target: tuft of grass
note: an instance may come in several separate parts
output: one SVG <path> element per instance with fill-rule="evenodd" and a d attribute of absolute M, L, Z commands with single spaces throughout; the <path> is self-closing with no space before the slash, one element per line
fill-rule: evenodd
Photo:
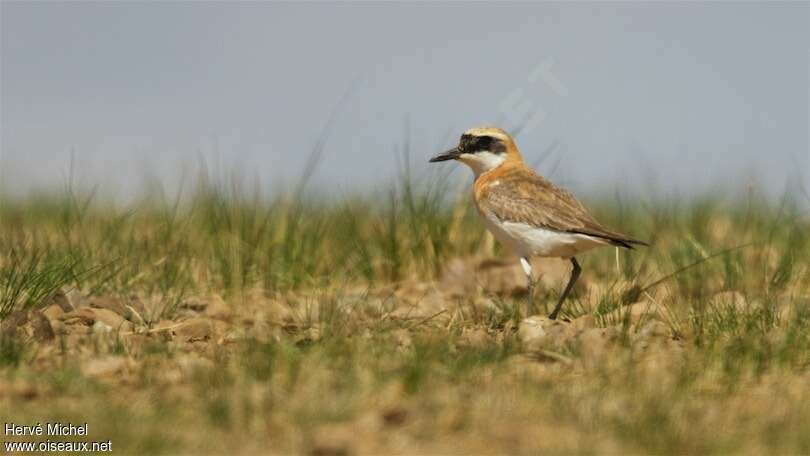
<path fill-rule="evenodd" d="M 0 321 L 16 310 L 24 310 L 37 306 L 61 288 L 76 283 L 89 273 L 83 267 L 82 260 L 48 253 L 35 247 L 27 249 L 23 246 L 6 246 L 7 255 L 0 260 Z"/>

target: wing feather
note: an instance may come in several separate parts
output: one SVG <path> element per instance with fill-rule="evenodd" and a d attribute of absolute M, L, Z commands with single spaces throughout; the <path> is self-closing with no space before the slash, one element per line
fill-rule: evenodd
<path fill-rule="evenodd" d="M 483 189 L 479 198 L 479 209 L 492 214 L 500 220 L 527 224 L 533 226 L 563 232 L 582 234 L 607 240 L 613 244 L 627 248 L 632 248 L 632 244 L 647 244 L 604 227 L 589 214 L 586 209 L 571 193 L 554 185 L 527 168 L 515 168 L 501 173 Z"/>

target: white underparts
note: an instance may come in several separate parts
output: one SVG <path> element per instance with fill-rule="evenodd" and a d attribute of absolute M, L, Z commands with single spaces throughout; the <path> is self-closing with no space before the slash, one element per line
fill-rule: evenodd
<path fill-rule="evenodd" d="M 491 214 L 483 214 L 488 227 L 495 237 L 502 243 L 513 250 L 519 256 L 527 258 L 532 256 L 570 258 L 580 253 L 609 244 L 606 240 L 582 234 L 564 232 L 541 228 L 522 223 L 503 221 Z M 523 265 L 525 271 L 527 265 Z"/>
<path fill-rule="evenodd" d="M 497 154 L 487 151 L 480 151 L 472 154 L 464 153 L 459 156 L 458 160 L 469 166 L 473 171 L 476 177 L 483 173 L 496 168 L 502 164 L 505 160 L 505 154 Z"/>

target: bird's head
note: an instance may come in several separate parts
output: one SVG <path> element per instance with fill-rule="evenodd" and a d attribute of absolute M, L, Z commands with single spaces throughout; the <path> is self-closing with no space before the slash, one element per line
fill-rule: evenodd
<path fill-rule="evenodd" d="M 471 168 L 476 176 L 496 168 L 510 161 L 522 161 L 519 151 L 510 135 L 500 128 L 492 127 L 477 127 L 466 131 L 461 137 L 459 143 L 456 147 L 430 158 L 430 162 L 438 162 L 450 160 L 457 160 L 463 162 Z"/>

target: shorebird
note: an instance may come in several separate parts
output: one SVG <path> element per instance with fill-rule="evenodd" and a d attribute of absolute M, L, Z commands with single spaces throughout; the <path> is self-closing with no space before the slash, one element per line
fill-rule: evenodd
<path fill-rule="evenodd" d="M 457 146 L 430 159 L 430 163 L 457 160 L 469 166 L 474 174 L 473 195 L 476 208 L 495 238 L 515 252 L 528 279 L 528 300 L 532 302 L 534 283 L 530 258 L 534 256 L 569 259 L 572 265 L 570 278 L 556 305 L 547 318 L 556 320 L 564 302 L 581 273 L 581 268 L 575 256 L 597 247 L 610 245 L 630 249 L 635 245 L 649 245 L 643 242 L 606 228 L 595 220 L 572 194 L 543 178 L 526 165 L 512 137 L 502 129 L 494 127 L 478 127 L 465 131 Z"/>

